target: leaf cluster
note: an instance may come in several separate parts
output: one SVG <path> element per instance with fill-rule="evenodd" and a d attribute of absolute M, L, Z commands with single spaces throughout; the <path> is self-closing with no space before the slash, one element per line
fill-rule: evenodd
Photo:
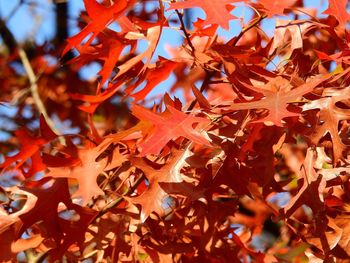
<path fill-rule="evenodd" d="M 31 52 L 11 38 L 11 47 L 2 34 L 7 50 L 0 54 L 1 107 L 12 107 L 17 114 L 10 116 L 0 111 L 1 117 L 9 125 L 2 128 L 8 139 L 0 144 L 3 161 L 0 165 L 0 261 L 53 262 L 57 261 L 78 262 L 88 259 L 97 262 L 348 262 L 350 255 L 349 229 L 350 197 L 350 161 L 349 157 L 350 119 L 350 38 L 347 24 L 350 19 L 346 0 L 329 0 L 327 9 L 320 15 L 319 8 L 306 7 L 301 0 L 274 1 L 270 0 L 215 0 L 153 1 L 119 0 L 104 1 L 84 0 L 85 10 L 80 14 L 79 23 L 80 31 L 55 50 L 48 44 L 33 47 Z M 164 36 L 168 30 L 182 37 L 179 47 L 167 47 L 169 56 L 158 56 Z M 95 62 L 101 67 L 92 80 L 85 80 L 79 76 L 80 69 Z M 187 10 L 202 9 L 207 17 L 186 25 Z M 220 32 L 231 29 L 233 20 L 241 21 L 242 29 L 238 35 L 225 38 Z M 242 6 L 253 13 L 248 22 L 233 15 L 232 11 Z M 269 35 L 262 25 L 265 20 L 275 21 L 274 35 Z M 3 32 L 11 33 L 2 21 Z M 152 97 L 161 88 L 160 95 Z"/>

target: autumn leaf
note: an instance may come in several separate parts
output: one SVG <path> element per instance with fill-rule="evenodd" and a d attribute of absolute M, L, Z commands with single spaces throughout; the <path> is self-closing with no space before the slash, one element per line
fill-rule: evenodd
<path fill-rule="evenodd" d="M 321 221 L 324 219 L 320 218 L 325 214 L 321 213 L 324 212 L 323 195 L 323 191 L 326 186 L 326 181 L 321 175 L 317 174 L 313 166 L 313 161 L 315 157 L 315 153 L 310 149 L 309 149 L 306 154 L 304 162 L 300 168 L 299 167 L 298 178 L 303 178 L 303 183 L 297 194 L 290 201 L 284 209 L 285 216 L 288 217 L 295 212 L 297 208 L 304 204 L 308 205 L 312 210 L 314 214 L 318 216 L 317 220 Z"/>
<path fill-rule="evenodd" d="M 112 0 L 83 0 L 83 10 L 75 10 L 72 1 L 48 1 L 47 10 L 20 0 L 16 7 L 6 2 L 10 19 L 0 19 L 0 121 L 1 176 L 0 181 L 0 261 L 5 262 L 235 262 L 348 262 L 350 246 L 349 216 L 350 206 L 350 45 L 348 0 L 329 0 L 327 8 L 300 0 L 182 0 L 160 1 Z M 17 41 L 18 29 L 34 25 L 34 30 L 49 18 L 42 13 L 50 9 L 55 16 L 55 29 L 43 42 L 37 30 Z M 18 15 L 36 13 L 18 27 L 10 26 Z M 203 13 L 203 19 L 196 18 L 196 9 Z M 75 23 L 74 36 L 68 37 Z M 63 134 L 58 136 L 52 131 L 57 129 Z M 234 21 L 238 28 L 229 28 Z M 241 11 L 239 22 L 235 16 Z"/>
<path fill-rule="evenodd" d="M 88 113 L 94 113 L 99 105 L 104 102 L 108 99 L 112 97 L 120 88 L 123 83 L 124 79 L 121 79 L 121 80 L 117 82 L 110 86 L 102 92 L 99 93 L 95 95 L 90 95 L 80 94 L 74 93 L 76 94 L 70 94 L 70 97 L 75 100 L 78 100 L 84 102 L 84 104 L 78 106 L 79 109 Z"/>
<path fill-rule="evenodd" d="M 155 25 L 155 26 L 148 28 L 145 36 L 141 34 L 131 34 L 125 37 L 132 39 L 146 39 L 148 43 L 148 48 L 143 52 L 136 56 L 135 56 L 123 64 L 118 67 L 118 72 L 114 78 L 115 79 L 125 73 L 133 67 L 142 60 L 145 59 L 146 61 L 141 71 L 142 73 L 147 68 L 155 51 L 157 45 L 159 41 L 162 31 L 162 25 Z"/>
<path fill-rule="evenodd" d="M 263 94 L 264 94 L 264 98 L 260 100 L 243 103 L 235 103 L 228 108 L 231 110 L 263 109 L 267 109 L 269 111 L 267 116 L 255 122 L 270 122 L 277 126 L 283 126 L 282 119 L 288 117 L 299 116 L 301 115 L 297 113 L 291 112 L 287 109 L 288 104 L 296 101 L 302 96 L 310 92 L 318 85 L 324 81 L 323 79 L 315 79 L 308 82 L 296 88 L 291 89 L 289 81 L 280 77 L 278 77 L 269 82 L 265 85 L 260 88 L 254 88 L 254 90 Z"/>
<path fill-rule="evenodd" d="M 138 145 L 142 148 L 141 156 L 145 156 L 149 154 L 159 154 L 162 149 L 169 141 L 178 137 L 182 136 L 196 143 L 202 144 L 210 146 L 209 141 L 200 133 L 193 128 L 193 124 L 208 125 L 209 121 L 207 119 L 200 117 L 194 117 L 186 114 L 176 109 L 169 105 L 167 105 L 167 110 L 160 115 L 153 112 L 140 106 L 134 105 L 132 112 L 134 116 L 143 121 L 147 121 L 153 125 L 153 129 L 149 131 L 144 141 Z"/>
<path fill-rule="evenodd" d="M 322 123 L 317 122 L 317 127 L 311 136 L 312 142 L 317 145 L 323 136 L 324 137 L 326 134 L 330 134 L 333 144 L 333 157 L 334 163 L 338 162 L 347 146 L 343 142 L 339 135 L 338 126 L 339 122 L 350 118 L 350 109 L 342 109 L 337 106 L 337 102 L 339 102 L 348 99 L 350 95 L 349 87 L 341 90 L 332 90 L 324 93 L 324 97 L 317 100 L 312 101 L 308 103 L 303 106 L 303 111 L 306 111 L 314 109 L 319 109 L 320 118 L 322 119 Z M 329 96 L 333 94 L 335 96 Z"/>
<path fill-rule="evenodd" d="M 87 207 L 82 207 L 78 205 L 74 204 L 71 207 L 76 213 L 78 217 L 78 220 L 67 220 L 60 218 L 59 224 L 65 234 L 62 243 L 54 249 L 50 251 L 50 259 L 54 261 L 59 259 L 63 256 L 67 249 L 73 245 L 77 245 L 82 253 L 85 247 L 84 244 L 86 232 L 88 231 L 88 227 L 95 218 L 98 213 L 96 210 L 91 209 Z"/>
<path fill-rule="evenodd" d="M 9 168 L 14 165 L 13 169 L 23 168 L 27 160 L 31 158 L 31 163 L 28 170 L 22 172 L 26 177 L 30 177 L 36 174 L 36 173 L 45 169 L 45 165 L 42 161 L 40 154 L 40 150 L 42 146 L 55 139 L 57 136 L 49 127 L 46 122 L 43 116 L 41 116 L 40 121 L 40 127 L 41 135 L 36 137 L 32 136 L 26 129 L 21 129 L 17 130 L 15 134 L 18 138 L 21 145 L 19 152 L 15 155 L 6 157 L 4 163 L 0 164 L 0 168 L 3 168 L 3 171 Z"/>
<path fill-rule="evenodd" d="M 273 44 L 271 48 L 272 51 L 279 49 L 286 46 L 286 44 L 290 42 L 290 52 L 296 49 L 303 48 L 303 35 L 310 29 L 314 27 L 313 23 L 309 21 L 291 21 L 278 19 L 276 22 L 276 29 L 275 34 L 273 40 Z M 287 37 L 289 37 L 290 41 L 286 40 Z"/>
<path fill-rule="evenodd" d="M 125 160 L 125 156 L 119 153 L 118 149 L 117 147 L 113 153 L 113 158 L 112 162 L 108 162 L 108 158 L 104 158 L 101 160 L 96 160 L 101 154 L 100 148 L 96 147 L 86 146 L 86 148 L 78 149 L 78 157 L 80 161 L 79 163 L 73 166 L 65 167 L 48 167 L 49 171 L 46 175 L 46 177 L 61 178 L 73 178 L 77 180 L 79 186 L 78 190 L 73 195 L 82 199 L 84 206 L 95 196 L 104 195 L 103 190 L 98 186 L 97 182 L 97 178 L 103 171 L 107 171 L 121 165 Z"/>
<path fill-rule="evenodd" d="M 104 64 L 101 69 L 97 74 L 101 77 L 101 86 L 105 84 L 105 83 L 111 75 L 118 61 L 121 54 L 128 42 L 122 38 L 115 32 L 107 28 L 103 30 L 103 32 L 99 33 L 98 36 L 100 43 L 86 48 L 82 50 L 80 50 L 80 54 L 69 62 L 69 64 L 79 67 L 81 67 L 88 63 L 92 61 L 100 61 Z"/>
<path fill-rule="evenodd" d="M 166 80 L 178 64 L 178 63 L 164 59 L 161 59 L 159 65 L 155 65 L 154 67 L 150 68 L 147 69 L 143 76 L 140 77 L 138 81 L 134 84 L 128 87 L 125 91 L 126 93 L 130 94 L 131 97 L 135 98 L 135 102 L 136 102 L 145 98 L 152 90 L 155 86 L 161 83 Z M 134 93 L 132 93 L 136 88 L 144 82 L 145 81 L 147 81 L 147 83 L 145 87 L 144 87 L 140 90 Z"/>
<path fill-rule="evenodd" d="M 148 186 L 146 190 L 137 197 L 130 197 L 126 199 L 134 204 L 138 204 L 141 205 L 141 209 L 140 218 L 142 222 L 145 222 L 149 215 L 153 212 L 157 213 L 159 216 L 163 216 L 165 211 L 164 207 L 165 201 L 166 203 L 165 197 L 169 195 L 161 188 L 160 183 L 179 183 L 183 181 L 180 170 L 186 163 L 185 161 L 187 157 L 189 157 L 190 152 L 189 149 L 184 150 L 173 150 L 170 156 L 164 165 L 159 169 L 155 169 L 142 158 L 137 158 L 131 159 L 131 163 L 136 167 L 143 171 L 148 180 Z"/>
<path fill-rule="evenodd" d="M 229 6 L 235 2 L 242 2 L 239 0 L 188 0 L 180 2 L 171 3 L 168 10 L 180 9 L 185 9 L 190 8 L 199 7 L 204 10 L 206 14 L 205 25 L 210 25 L 215 24 L 219 25 L 224 29 L 229 30 L 229 20 L 237 18 L 229 13 L 233 10 L 232 5 L 228 10 L 227 6 Z"/>
<path fill-rule="evenodd" d="M 109 7 L 105 7 L 99 3 L 95 0 L 84 0 L 84 4 L 87 12 L 91 20 L 84 29 L 74 36 L 69 38 L 66 46 L 62 53 L 64 54 L 68 52 L 71 48 L 76 48 L 84 51 L 101 31 L 120 16 L 121 16 L 131 2 L 127 0 L 119 0 Z M 81 46 L 81 42 L 88 36 L 88 40 Z M 92 33 L 91 37 L 89 35 Z"/>
<path fill-rule="evenodd" d="M 334 61 L 338 63 L 342 63 L 343 62 L 349 64 L 350 55 L 350 51 L 348 50 L 344 50 L 340 52 L 334 53 L 336 54 L 329 55 L 321 51 L 315 50 L 316 53 L 319 59 L 329 61 Z"/>
<path fill-rule="evenodd" d="M 22 223 L 20 217 L 21 216 L 31 211 L 35 204 L 37 200 L 37 198 L 35 195 L 23 190 L 16 186 L 15 186 L 8 189 L 12 193 L 16 194 L 20 196 L 21 195 L 26 196 L 26 199 L 24 205 L 19 209 L 15 212 L 10 214 L 5 211 L 2 208 L 0 211 L 0 233 L 6 232 L 6 231 L 9 227 L 13 227 L 13 238 L 14 240 L 18 238 L 18 230 L 21 226 Z"/>
<path fill-rule="evenodd" d="M 63 234 L 59 228 L 58 223 L 59 218 L 58 215 L 58 207 L 61 202 L 67 206 L 65 207 L 69 207 L 72 203 L 69 192 L 67 180 L 65 179 L 56 179 L 48 188 L 44 188 L 39 182 L 35 187 L 22 187 L 22 190 L 29 193 L 25 195 L 34 195 L 35 201 L 31 201 L 31 196 L 27 202 L 30 206 L 30 210 L 27 212 L 20 215 L 19 218 L 21 219 L 22 223 L 21 227 L 18 232 L 21 234 L 29 227 L 30 227 L 37 222 L 42 221 L 46 229 L 53 237 L 55 241 L 59 244 L 60 240 L 63 238 Z"/>
<path fill-rule="evenodd" d="M 17 253 L 30 249 L 37 249 L 44 239 L 44 237 L 39 234 L 30 234 L 28 238 L 24 239 L 17 239 L 16 230 L 15 228 L 11 227 L 0 234 L 0 245 L 2 249 L 1 248 L 0 255 L 0 260 L 3 262 L 10 262 L 15 256 L 16 258 Z"/>
<path fill-rule="evenodd" d="M 328 8 L 322 13 L 334 16 L 338 20 L 340 28 L 345 28 L 347 23 L 350 19 L 350 15 L 347 11 L 347 7 L 348 1 L 346 0 L 328 0 L 329 4 L 328 3 Z"/>
<path fill-rule="evenodd" d="M 306 236 L 306 239 L 309 244 L 311 244 L 316 247 L 322 251 L 323 250 L 325 254 L 329 253 L 329 251 L 333 249 L 337 246 L 341 239 L 342 238 L 344 238 L 344 228 L 340 228 L 336 223 L 336 221 L 331 218 L 327 218 L 328 222 L 327 231 L 326 229 L 325 233 L 320 233 L 322 237 L 312 237 L 309 235 Z M 341 223 L 342 220 L 340 218 L 339 222 Z"/>
<path fill-rule="evenodd" d="M 286 9 L 292 6 L 296 3 L 296 0 L 277 1 L 269 0 L 259 0 L 258 3 L 262 5 L 264 10 L 266 13 L 268 17 L 272 17 L 275 15 L 283 15 L 285 9 Z"/>

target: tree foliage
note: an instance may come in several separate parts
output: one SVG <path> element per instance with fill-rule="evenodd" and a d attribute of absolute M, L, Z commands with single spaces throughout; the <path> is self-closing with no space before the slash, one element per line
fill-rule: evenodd
<path fill-rule="evenodd" d="M 81 12 L 78 23 L 80 31 L 64 41 L 58 37 L 53 41 L 38 45 L 33 42 L 18 43 L 4 20 L 0 24 L 3 47 L 0 54 L 1 112 L 3 140 L 0 145 L 2 156 L 0 184 L 0 261 L 52 262 L 63 260 L 78 262 L 89 259 L 95 262 L 349 262 L 350 254 L 350 161 L 349 157 L 350 131 L 350 35 L 346 24 L 350 19 L 346 0 L 329 0 L 327 9 L 305 7 L 302 0 L 205 0 L 161 1 L 114 0 L 108 1 L 84 0 L 85 10 Z M 169 57 L 158 56 L 162 36 L 169 30 L 183 39 L 178 47 L 167 47 Z M 81 68 L 96 62 L 100 67 L 96 77 L 86 80 L 80 76 Z M 199 7 L 207 16 L 192 23 L 185 12 Z M 238 35 L 228 38 L 222 32 L 229 34 L 232 20 L 240 20 L 242 27 Z M 248 21 L 233 15 L 232 10 L 243 6 L 252 13 Z M 262 24 L 267 20 L 275 23 L 274 34 L 270 35 Z M 60 37 L 66 37 L 64 26 L 59 23 Z M 155 91 L 161 89 L 160 95 L 152 97 Z"/>

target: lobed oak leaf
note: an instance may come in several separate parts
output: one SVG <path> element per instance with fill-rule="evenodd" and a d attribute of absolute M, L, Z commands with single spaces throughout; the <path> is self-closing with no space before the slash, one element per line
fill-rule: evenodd
<path fill-rule="evenodd" d="M 349 219 L 348 215 L 343 214 L 345 215 L 340 215 L 335 218 L 331 221 L 330 228 L 331 226 L 334 230 L 337 227 L 341 229 L 341 236 L 338 242 L 337 243 L 337 247 L 334 248 L 334 253 L 337 257 L 339 254 L 339 258 L 341 258 L 344 260 L 338 260 L 341 262 L 346 262 L 350 257 L 350 236 Z M 336 227 L 332 227 L 335 223 Z M 334 236 L 333 239 L 335 238 Z"/>
<path fill-rule="evenodd" d="M 289 8 L 295 4 L 297 0 L 287 0 L 283 1 L 265 0 L 259 0 L 258 3 L 262 5 L 265 12 L 267 16 L 271 18 L 272 17 L 275 15 L 283 15 L 285 9 Z"/>
<path fill-rule="evenodd" d="M 21 235 L 35 224 L 39 223 L 44 227 L 46 232 L 45 237 L 48 236 L 56 241 L 56 244 L 59 245 L 64 235 L 59 225 L 59 220 L 58 213 L 61 208 L 60 203 L 66 204 L 66 207 L 71 207 L 72 203 L 70 197 L 67 180 L 65 179 L 58 179 L 52 182 L 44 179 L 38 182 L 34 182 L 27 184 L 21 188 L 15 187 L 8 189 L 15 194 L 26 197 L 26 201 L 22 208 L 18 211 L 8 215 L 0 214 L 0 243 L 3 247 L 0 253 L 0 259 L 2 260 L 13 253 L 17 253 L 26 249 L 36 247 L 44 240 L 43 236 L 39 234 L 35 234 L 30 231 L 26 233 L 30 235 L 29 239 L 17 238 Z M 51 185 L 45 186 L 46 183 L 52 183 Z M 4 242 L 6 237 L 6 242 Z"/>
<path fill-rule="evenodd" d="M 350 120 L 350 109 L 343 109 L 338 107 L 337 103 L 350 98 L 350 87 L 340 90 L 331 90 L 327 92 L 323 92 L 325 97 L 312 101 L 308 103 L 303 106 L 303 111 L 306 111 L 314 109 L 319 109 L 319 123 L 317 123 L 317 127 L 314 132 L 311 136 L 311 139 L 314 144 L 318 144 L 322 137 L 329 133 L 331 137 L 333 144 L 333 160 L 335 164 L 342 156 L 343 152 L 347 147 L 342 141 L 339 135 L 338 126 L 339 122 L 345 120 Z"/>
<path fill-rule="evenodd" d="M 77 214 L 79 219 L 77 220 L 66 220 L 59 217 L 59 226 L 61 227 L 62 231 L 65 235 L 62 241 L 56 248 L 50 251 L 50 259 L 53 261 L 61 259 L 64 254 L 70 249 L 72 245 L 77 245 L 82 253 L 84 247 L 84 243 L 86 236 L 88 228 L 92 222 L 99 213 L 95 210 L 91 209 L 87 207 L 82 207 L 75 204 L 71 204 L 73 205 L 69 208 L 74 210 Z"/>
<path fill-rule="evenodd" d="M 329 217 L 327 218 L 328 224 L 327 229 L 324 233 L 320 233 L 318 234 L 322 236 L 320 237 L 315 237 L 309 233 L 310 234 L 306 236 L 306 240 L 308 243 L 313 245 L 319 249 L 324 251 L 325 254 L 330 252 L 330 250 L 334 249 L 340 242 L 343 237 L 344 239 L 344 234 L 348 234 L 343 230 L 347 228 L 345 227 L 344 229 L 344 224 L 342 228 L 337 225 L 337 220 Z M 338 221 L 341 222 L 341 219 Z M 348 239 L 347 236 L 346 239 Z"/>
<path fill-rule="evenodd" d="M 180 172 L 181 168 L 186 164 L 186 159 L 191 153 L 188 148 L 185 150 L 173 150 L 171 154 L 166 163 L 160 169 L 156 169 L 152 167 L 142 158 L 134 158 L 130 159 L 131 163 L 136 167 L 142 170 L 147 178 L 149 183 L 148 188 L 140 195 L 136 197 L 130 197 L 126 199 L 132 203 L 141 205 L 141 212 L 140 214 L 141 222 L 145 222 L 149 215 L 153 212 L 157 213 L 159 216 L 163 216 L 165 210 L 163 206 L 164 198 L 169 195 L 161 188 L 160 183 L 179 183 L 183 181 L 182 176 Z"/>
<path fill-rule="evenodd" d="M 62 203 L 66 205 L 66 207 L 70 207 L 72 203 L 69 192 L 68 184 L 66 179 L 57 179 L 52 182 L 52 185 L 46 188 L 39 182 L 38 184 L 32 187 L 27 186 L 21 187 L 21 190 L 25 191 L 28 198 L 27 203 L 28 201 L 29 211 L 20 215 L 19 217 L 22 222 L 20 229 L 18 230 L 19 236 L 30 227 L 34 224 L 41 221 L 50 235 L 56 242 L 58 245 L 63 235 L 63 234 L 58 224 L 59 219 L 58 212 L 59 208 L 59 204 Z M 34 198 L 30 197 L 34 195 Z"/>
<path fill-rule="evenodd" d="M 77 191 L 74 196 L 82 198 L 83 205 L 86 205 L 94 196 L 103 195 L 105 194 L 98 185 L 96 181 L 98 176 L 104 171 L 107 171 L 121 165 L 125 160 L 126 162 L 126 157 L 120 153 L 118 147 L 114 150 L 111 163 L 108 158 L 104 158 L 97 160 L 103 151 L 98 147 L 91 147 L 87 146 L 87 147 L 78 150 L 78 156 L 80 160 L 80 163 L 73 166 L 63 167 L 49 167 L 49 172 L 45 175 L 46 177 L 61 178 L 73 178 L 78 181 L 79 187 Z"/>
<path fill-rule="evenodd" d="M 210 25 L 214 24 L 219 25 L 224 29 L 229 30 L 229 21 L 237 18 L 230 14 L 232 8 L 231 4 L 237 2 L 241 2 L 241 0 L 188 0 L 186 1 L 178 2 L 174 3 L 170 3 L 168 10 L 181 9 L 185 9 L 197 7 L 201 8 L 206 14 L 205 25 Z M 227 6 L 231 6 L 228 10 Z"/>
<path fill-rule="evenodd" d="M 276 24 L 275 34 L 273 38 L 273 44 L 270 52 L 277 50 L 275 49 L 286 47 L 286 45 L 289 41 L 285 41 L 288 36 L 290 38 L 290 47 L 289 52 L 291 52 L 296 49 L 303 48 L 303 35 L 309 30 L 316 27 L 316 22 L 307 21 L 299 20 L 290 20 L 292 21 L 287 20 L 277 19 Z"/>
<path fill-rule="evenodd" d="M 347 6 L 348 0 L 328 0 L 329 4 L 328 3 L 328 8 L 322 13 L 334 16 L 338 21 L 341 28 L 345 28 L 347 23 L 350 19 L 350 15 L 347 11 Z"/>
<path fill-rule="evenodd" d="M 132 58 L 118 67 L 118 72 L 114 79 L 118 78 L 120 76 L 125 73 L 133 67 L 142 60 L 145 59 L 146 61 L 141 71 L 142 72 L 147 68 L 155 51 L 161 35 L 163 26 L 161 25 L 156 25 L 147 29 L 146 36 L 142 36 L 144 35 L 137 37 L 140 39 L 145 39 L 147 40 L 149 44 L 147 50 Z M 128 35 L 126 35 L 127 39 Z"/>
<path fill-rule="evenodd" d="M 296 210 L 296 209 L 305 204 L 309 206 L 312 210 L 316 218 L 316 224 L 323 221 L 322 215 L 323 217 L 324 207 L 323 192 L 326 186 L 326 181 L 319 173 L 318 175 L 313 166 L 315 158 L 315 153 L 310 147 L 307 151 L 304 162 L 300 168 L 298 172 L 298 177 L 303 179 L 303 184 L 298 192 L 290 201 L 284 208 L 285 217 L 290 217 Z"/>
<path fill-rule="evenodd" d="M 210 145 L 207 139 L 192 127 L 197 123 L 201 125 L 208 125 L 210 121 L 201 117 L 194 117 L 186 114 L 176 109 L 169 105 L 167 105 L 167 110 L 160 115 L 153 112 L 138 105 L 134 105 L 132 112 L 133 115 L 139 119 L 150 123 L 154 126 L 147 135 L 148 135 L 143 142 L 139 145 L 142 149 L 141 156 L 144 156 L 148 154 L 159 154 L 163 147 L 171 140 L 180 136 L 182 136 L 196 143 L 208 146 Z"/>
<path fill-rule="evenodd" d="M 101 70 L 97 73 L 101 78 L 98 91 L 102 85 L 107 81 L 111 74 L 119 59 L 121 53 L 127 44 L 130 44 L 126 40 L 121 38 L 119 34 L 107 28 L 105 28 L 102 32 L 98 34 L 99 43 L 95 45 L 86 48 L 82 50 L 80 50 L 80 54 L 68 63 L 71 64 L 79 68 L 80 68 L 92 61 L 101 61 L 102 65 Z"/>
<path fill-rule="evenodd" d="M 162 58 L 161 57 L 159 63 L 155 67 L 149 68 L 146 71 L 139 79 L 136 83 L 126 88 L 125 92 L 132 95 L 129 95 L 134 98 L 136 102 L 142 100 L 152 91 L 154 87 L 166 80 L 176 67 L 178 63 Z M 146 80 L 147 82 L 146 86 L 141 89 L 141 90 L 131 94 L 136 88 L 142 84 Z"/>
<path fill-rule="evenodd" d="M 4 162 L 0 166 L 3 170 L 7 170 L 11 165 L 15 164 L 13 169 L 17 169 L 22 168 L 27 160 L 31 158 L 31 164 L 28 170 L 23 173 L 26 177 L 31 177 L 37 172 L 44 170 L 45 166 L 42 160 L 40 153 L 41 147 L 54 139 L 58 136 L 49 128 L 43 116 L 40 116 L 40 129 L 41 135 L 36 137 L 32 136 L 26 129 L 20 129 L 15 132 L 16 137 L 18 138 L 21 145 L 18 153 L 12 156 L 6 157 Z"/>
<path fill-rule="evenodd" d="M 288 117 L 299 116 L 299 113 L 290 112 L 287 108 L 288 104 L 297 101 L 297 99 L 306 94 L 310 92 L 318 85 L 324 81 L 324 79 L 315 79 L 308 82 L 292 90 L 289 81 L 281 77 L 276 77 L 278 78 L 273 79 L 265 85 L 260 88 L 256 88 L 252 87 L 255 91 L 263 94 L 264 98 L 260 100 L 255 101 L 251 101 L 244 103 L 236 103 L 232 104 L 228 109 L 233 110 L 266 109 L 269 111 L 267 116 L 262 119 L 255 121 L 258 122 L 271 122 L 277 126 L 283 126 L 282 119 Z"/>
<path fill-rule="evenodd" d="M 191 35 L 192 40 L 195 36 L 203 37 L 204 36 L 213 37 L 215 34 L 217 30 L 218 26 L 217 24 L 214 24 L 210 26 L 206 26 L 206 20 L 205 20 L 198 18 L 197 21 L 193 22 L 193 26 L 195 27 L 195 31 Z"/>
<path fill-rule="evenodd" d="M 66 54 L 70 50 L 75 47 L 78 51 L 86 49 L 99 33 L 106 27 L 114 21 L 124 13 L 128 7 L 133 1 L 125 0 L 119 0 L 115 1 L 113 5 L 106 7 L 102 5 L 95 0 L 84 0 L 84 4 L 88 14 L 91 20 L 79 33 L 71 37 L 67 40 L 67 44 L 62 53 L 62 54 Z M 88 40 L 81 47 L 81 44 L 86 37 L 89 36 Z M 93 34 L 90 36 L 91 32 Z"/>

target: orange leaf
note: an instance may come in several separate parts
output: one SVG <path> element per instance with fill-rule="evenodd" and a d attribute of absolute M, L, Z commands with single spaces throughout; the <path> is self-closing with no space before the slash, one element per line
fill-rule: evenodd
<path fill-rule="evenodd" d="M 130 2 L 126 0 L 118 0 L 114 2 L 114 4 L 109 7 L 105 7 L 97 2 L 96 0 L 84 0 L 84 4 L 88 14 L 91 20 L 84 29 L 74 36 L 69 38 L 66 46 L 62 53 L 65 54 L 72 48 L 77 48 L 78 50 L 82 50 L 86 49 L 99 33 L 106 27 L 122 15 L 127 8 Z M 81 44 L 86 37 L 89 39 L 81 46 Z M 91 37 L 89 35 L 92 33 Z"/>
<path fill-rule="evenodd" d="M 113 160 L 110 164 L 107 157 L 97 161 L 97 159 L 102 153 L 99 147 L 91 147 L 87 146 L 87 147 L 78 150 L 78 155 L 81 162 L 76 165 L 68 167 L 49 167 L 49 171 L 46 175 L 46 177 L 63 178 L 72 178 L 77 179 L 79 186 L 77 192 L 73 195 L 82 199 L 84 205 L 86 205 L 94 196 L 103 195 L 104 193 L 98 185 L 96 181 L 98 176 L 103 172 L 114 168 L 121 165 L 125 160 L 125 156 L 119 153 L 117 148 L 113 153 Z"/>
<path fill-rule="evenodd" d="M 134 105 L 132 112 L 138 119 L 150 122 L 155 127 L 150 132 L 145 140 L 139 145 L 142 149 L 141 156 L 144 156 L 148 154 L 159 154 L 162 149 L 169 141 L 178 137 L 182 136 L 194 142 L 208 146 L 210 145 L 207 139 L 192 127 L 196 123 L 203 125 L 209 125 L 209 120 L 199 117 L 194 117 L 186 114 L 176 109 L 171 106 L 167 105 L 167 111 L 161 115 L 153 112 L 140 106 Z"/>
<path fill-rule="evenodd" d="M 322 13 L 334 16 L 338 21 L 340 27 L 345 28 L 347 23 L 350 19 L 350 15 L 347 11 L 346 7 L 347 7 L 348 0 L 328 0 L 329 2 L 328 8 Z"/>

